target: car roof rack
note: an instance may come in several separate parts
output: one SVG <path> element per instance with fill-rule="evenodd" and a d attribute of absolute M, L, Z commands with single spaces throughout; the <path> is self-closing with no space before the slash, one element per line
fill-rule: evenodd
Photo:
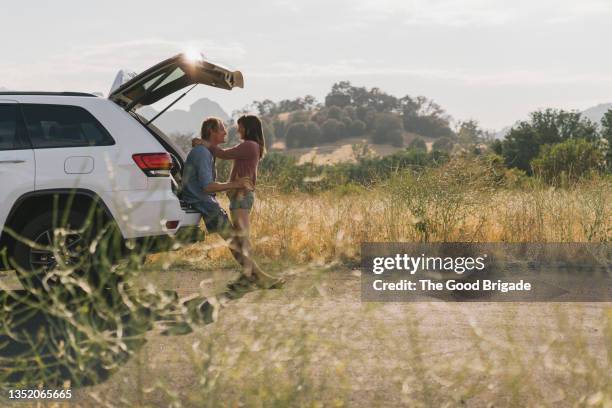
<path fill-rule="evenodd" d="M 72 96 L 93 97 L 97 96 L 89 93 L 77 92 L 42 92 L 20 91 L 4 91 L 0 93 L 0 95 L 30 95 L 53 96 Z"/>

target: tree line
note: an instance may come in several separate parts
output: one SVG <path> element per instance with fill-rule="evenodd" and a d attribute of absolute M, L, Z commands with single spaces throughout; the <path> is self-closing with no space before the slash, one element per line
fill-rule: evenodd
<path fill-rule="evenodd" d="M 612 172 L 612 109 L 607 112 L 599 124 L 595 123 L 577 112 L 554 109 L 547 109 L 531 113 L 529 119 L 518 123 L 509 132 L 503 140 L 496 140 L 491 143 L 491 150 L 502 157 L 506 166 L 523 172 L 528 175 L 535 175 L 552 184 L 560 184 L 571 183 L 593 172 Z"/>
<path fill-rule="evenodd" d="M 326 143 L 332 143 L 344 138 L 368 136 L 372 143 L 381 144 L 390 144 L 397 147 L 404 146 L 404 131 L 431 138 L 444 139 L 440 144 L 440 148 L 448 148 L 457 138 L 450 124 L 452 119 L 437 103 L 423 96 L 414 97 L 406 96 L 399 98 L 389 94 L 375 87 L 371 88 L 353 86 L 349 81 L 342 81 L 334 84 L 322 104 L 310 95 L 294 99 L 288 99 L 275 102 L 269 99 L 254 102 L 236 113 L 256 111 L 264 121 L 265 131 L 269 140 L 284 140 L 287 147 L 311 147 Z M 280 118 L 283 113 L 288 118 Z"/>

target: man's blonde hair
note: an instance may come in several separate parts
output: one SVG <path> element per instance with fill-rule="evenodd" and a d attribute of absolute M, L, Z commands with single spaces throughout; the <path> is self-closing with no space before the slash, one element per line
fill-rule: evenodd
<path fill-rule="evenodd" d="M 212 131 L 219 130 L 223 123 L 221 119 L 216 117 L 208 117 L 202 122 L 201 133 L 201 138 L 205 140 L 209 140 Z"/>

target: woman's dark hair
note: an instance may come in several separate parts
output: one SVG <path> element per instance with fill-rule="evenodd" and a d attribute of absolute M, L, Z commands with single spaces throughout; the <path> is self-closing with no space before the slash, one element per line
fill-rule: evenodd
<path fill-rule="evenodd" d="M 265 140 L 262 123 L 260 119 L 255 115 L 242 115 L 237 121 L 237 123 L 245 128 L 245 140 L 249 140 L 254 141 L 258 143 L 260 147 L 260 159 L 264 156 L 266 151 Z"/>

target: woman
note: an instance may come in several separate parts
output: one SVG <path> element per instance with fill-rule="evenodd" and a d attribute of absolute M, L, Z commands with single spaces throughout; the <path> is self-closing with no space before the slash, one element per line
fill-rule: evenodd
<path fill-rule="evenodd" d="M 234 161 L 230 175 L 230 182 L 246 177 L 252 181 L 253 186 L 256 186 L 257 172 L 259 161 L 264 157 L 266 149 L 261 119 L 254 115 L 243 115 L 237 120 L 239 136 L 242 142 L 233 147 L 226 149 L 210 145 L 200 138 L 192 141 L 192 145 L 203 144 L 209 148 L 215 157 Z M 237 232 L 243 239 L 243 250 L 249 259 L 250 245 L 249 237 L 250 215 L 254 202 L 255 196 L 253 191 L 241 190 L 235 190 L 228 193 L 230 200 L 230 209 L 232 221 Z M 249 278 L 252 274 L 252 265 L 245 265 L 245 275 Z"/>

